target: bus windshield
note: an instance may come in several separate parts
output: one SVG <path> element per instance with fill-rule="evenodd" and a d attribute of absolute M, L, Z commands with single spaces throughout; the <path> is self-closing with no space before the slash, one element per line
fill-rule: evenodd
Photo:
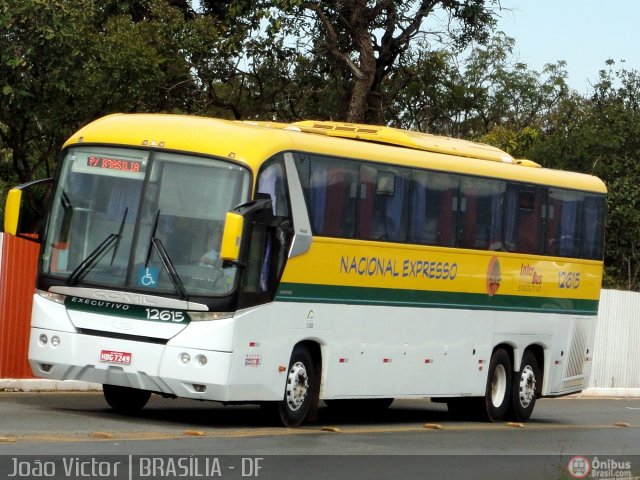
<path fill-rule="evenodd" d="M 150 294 L 168 295 L 184 299 L 194 296 L 220 296 L 229 294 L 235 286 L 236 266 L 221 265 L 219 250 L 226 212 L 248 199 L 250 188 L 250 174 L 245 168 L 225 161 L 173 153 L 102 147 L 76 147 L 68 150 L 63 160 L 46 235 L 43 274 L 60 279 L 61 285 L 112 288 L 143 291 Z"/>

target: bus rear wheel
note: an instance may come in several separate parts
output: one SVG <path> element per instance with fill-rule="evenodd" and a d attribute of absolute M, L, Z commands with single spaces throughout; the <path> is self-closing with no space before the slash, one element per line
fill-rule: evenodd
<path fill-rule="evenodd" d="M 537 383 L 540 376 L 536 357 L 531 351 L 527 350 L 524 354 L 522 359 L 520 372 L 515 375 L 512 390 L 512 405 L 511 415 L 515 421 L 525 421 L 529 419 L 535 406 L 538 390 Z"/>
<path fill-rule="evenodd" d="M 490 362 L 484 400 L 487 417 L 489 421 L 496 422 L 503 420 L 507 415 L 511 404 L 512 392 L 511 384 L 513 375 L 512 371 L 511 360 L 507 352 L 503 349 L 497 349 L 493 354 Z"/>
<path fill-rule="evenodd" d="M 135 413 L 142 409 L 147 403 L 151 395 L 150 391 L 143 390 L 127 387 L 113 385 L 107 384 L 103 384 L 103 395 L 108 404 L 117 412 L 130 414 Z"/>

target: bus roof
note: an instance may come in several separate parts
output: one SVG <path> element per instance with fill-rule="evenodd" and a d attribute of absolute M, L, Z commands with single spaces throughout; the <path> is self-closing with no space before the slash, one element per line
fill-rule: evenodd
<path fill-rule="evenodd" d="M 386 127 L 332 122 L 305 121 L 289 124 L 273 122 L 242 122 L 183 115 L 151 114 L 114 114 L 99 119 L 82 128 L 68 139 L 64 147 L 85 143 L 140 147 L 189 152 L 228 158 L 246 165 L 255 172 L 263 162 L 275 154 L 286 151 L 296 151 L 388 163 L 393 165 L 446 171 L 604 193 L 607 189 L 602 181 L 591 175 L 541 168 L 529 160 L 517 160 L 498 148 L 474 142 Z"/>

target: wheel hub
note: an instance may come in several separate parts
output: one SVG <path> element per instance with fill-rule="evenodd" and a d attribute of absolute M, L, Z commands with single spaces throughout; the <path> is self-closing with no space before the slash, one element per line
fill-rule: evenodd
<path fill-rule="evenodd" d="M 523 408 L 527 408 L 531 403 L 535 396 L 535 392 L 536 382 L 535 375 L 531 366 L 528 365 L 523 368 L 520 378 L 519 391 L 519 401 Z"/>
<path fill-rule="evenodd" d="M 286 397 L 286 401 L 289 407 L 292 411 L 296 411 L 301 408 L 307 396 L 309 387 L 308 376 L 304 364 L 300 362 L 294 363 L 289 370 Z"/>

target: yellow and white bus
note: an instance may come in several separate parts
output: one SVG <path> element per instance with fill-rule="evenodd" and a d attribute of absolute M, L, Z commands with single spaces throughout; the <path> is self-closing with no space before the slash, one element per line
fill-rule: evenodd
<path fill-rule="evenodd" d="M 544 168 L 486 145 L 385 127 L 310 121 L 288 124 L 236 122 L 187 116 L 120 114 L 99 119 L 78 131 L 64 145 L 46 219 L 32 317 L 29 360 L 36 377 L 103 383 L 106 401 L 116 410 L 135 411 L 146 405 L 151 393 L 211 401 L 260 403 L 291 427 L 315 417 L 320 399 L 335 407 L 388 406 L 394 398 L 426 398 L 447 403 L 454 413 L 481 413 L 492 421 L 529 419 L 537 397 L 566 395 L 584 390 L 589 378 L 602 273 L 605 185 L 596 177 Z M 7 197 L 5 231 L 20 234 L 20 186 Z"/>

